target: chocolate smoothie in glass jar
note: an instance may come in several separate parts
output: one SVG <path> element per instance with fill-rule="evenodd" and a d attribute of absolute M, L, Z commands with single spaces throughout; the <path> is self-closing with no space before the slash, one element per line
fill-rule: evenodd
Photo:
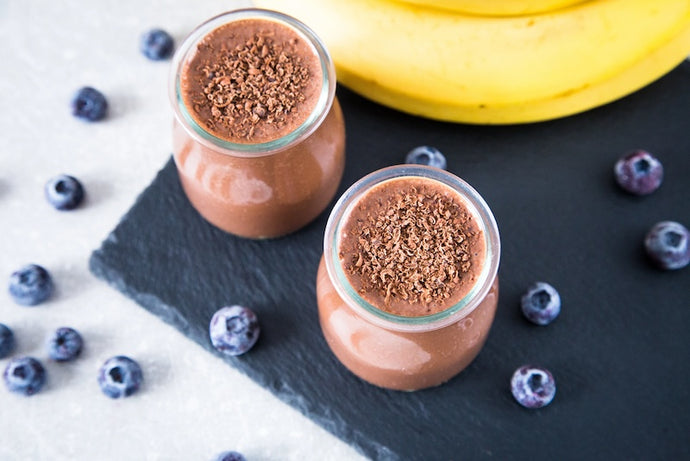
<path fill-rule="evenodd" d="M 317 273 L 317 300 L 322 331 L 329 346 L 341 363 L 360 378 L 381 387 L 400 390 L 416 390 L 439 385 L 462 371 L 479 353 L 489 333 L 498 302 L 498 284 L 497 273 L 500 255 L 500 243 L 496 222 L 486 203 L 476 191 L 459 178 L 445 171 L 423 166 L 401 165 L 380 170 L 361 179 L 342 196 L 333 209 L 325 232 L 324 253 Z"/>
<path fill-rule="evenodd" d="M 343 117 L 335 93 L 335 76 L 332 62 L 324 46 L 308 27 L 291 17 L 275 12 L 257 9 L 235 10 L 218 16 L 197 27 L 175 54 L 170 82 L 170 95 L 175 115 L 173 130 L 174 159 L 184 191 L 194 208 L 210 223 L 227 232 L 246 238 L 273 238 L 293 232 L 306 225 L 322 212 L 334 196 L 342 176 L 344 165 L 345 133 Z"/>

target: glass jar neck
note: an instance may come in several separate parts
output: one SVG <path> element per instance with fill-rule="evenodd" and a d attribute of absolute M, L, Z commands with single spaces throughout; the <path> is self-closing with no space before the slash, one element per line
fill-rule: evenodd
<path fill-rule="evenodd" d="M 344 193 L 334 207 L 328 220 L 324 238 L 324 262 L 330 279 L 339 295 L 353 311 L 373 324 L 390 330 L 410 332 L 421 332 L 435 330 L 454 323 L 466 316 L 476 308 L 490 291 L 498 271 L 500 256 L 500 241 L 497 224 L 491 210 L 477 191 L 464 181 L 447 171 L 420 165 L 398 165 L 376 171 L 359 180 Z M 422 178 L 433 180 L 455 191 L 478 224 L 485 244 L 484 262 L 481 273 L 468 293 L 456 303 L 444 310 L 431 315 L 410 317 L 391 314 L 374 306 L 357 293 L 347 278 L 339 255 L 340 235 L 352 209 L 363 195 L 373 187 L 389 180 L 403 177 Z"/>
<path fill-rule="evenodd" d="M 194 140 L 213 150 L 237 156 L 256 157 L 276 153 L 297 144 L 314 132 L 326 117 L 332 105 L 335 94 L 336 80 L 333 62 L 324 44 L 309 27 L 292 17 L 278 12 L 254 8 L 229 11 L 212 18 L 198 26 L 184 41 L 175 53 L 172 62 L 168 88 L 169 98 L 177 121 Z M 251 19 L 278 23 L 292 29 L 309 44 L 311 49 L 318 58 L 321 68 L 321 89 L 315 106 L 305 121 L 291 132 L 279 138 L 261 143 L 234 143 L 214 136 L 197 123 L 186 106 L 182 97 L 181 76 L 187 63 L 193 58 L 198 43 L 212 31 L 226 24 L 237 21 Z"/>

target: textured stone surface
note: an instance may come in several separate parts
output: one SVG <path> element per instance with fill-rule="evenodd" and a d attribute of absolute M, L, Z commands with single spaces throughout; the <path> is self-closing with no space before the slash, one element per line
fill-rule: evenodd
<path fill-rule="evenodd" d="M 464 373 L 439 388 L 413 393 L 384 391 L 359 381 L 337 363 L 320 335 L 316 313 L 314 282 L 326 215 L 296 234 L 276 240 L 256 242 L 234 238 L 207 225 L 187 203 L 170 161 L 90 260 L 92 271 L 213 353 L 206 332 L 211 314 L 221 305 L 238 303 L 253 307 L 261 319 L 262 335 L 255 349 L 243 357 L 223 359 L 373 459 L 587 459 L 677 459 L 690 456 L 686 438 L 690 425 L 690 370 L 686 366 L 690 353 L 690 270 L 663 272 L 652 268 L 643 257 L 642 239 L 649 226 L 665 218 L 690 224 L 690 154 L 690 63 L 686 62 L 661 81 L 621 101 L 581 115 L 547 123 L 507 127 L 485 127 L 438 123 L 409 117 L 366 102 L 343 89 L 338 89 L 348 129 L 348 160 L 342 189 L 369 171 L 402 161 L 407 150 L 421 143 L 436 146 L 447 155 L 449 168 L 477 188 L 495 212 L 502 237 L 501 294 L 496 321 L 484 351 Z M 623 152 L 642 147 L 658 155 L 667 172 L 663 186 L 648 198 L 631 197 L 618 189 L 613 179 L 613 163 Z M 559 387 L 553 404 L 539 411 L 526 411 L 511 399 L 508 382 L 514 369 L 525 363 L 541 364 L 552 371 Z M 564 307 L 558 319 L 548 327 L 536 327 L 522 318 L 519 307 L 521 292 L 534 280 L 548 281 L 560 291 Z"/>

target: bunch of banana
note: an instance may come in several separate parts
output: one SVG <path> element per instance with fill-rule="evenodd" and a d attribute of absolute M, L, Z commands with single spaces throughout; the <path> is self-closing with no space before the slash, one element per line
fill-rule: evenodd
<path fill-rule="evenodd" d="M 258 6 L 282 11 L 304 21 L 323 39 L 333 57 L 339 82 L 366 97 L 404 112 L 440 120 L 484 124 L 506 124 L 547 120 L 584 111 L 627 95 L 667 73 L 690 54 L 690 0 L 306 0 L 255 0 Z"/>

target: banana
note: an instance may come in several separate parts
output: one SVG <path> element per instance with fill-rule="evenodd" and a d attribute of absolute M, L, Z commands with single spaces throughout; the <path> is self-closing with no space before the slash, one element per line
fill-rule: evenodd
<path fill-rule="evenodd" d="M 292 2 L 276 0 L 257 0 L 259 6 L 280 10 L 305 22 L 324 40 L 334 59 L 339 81 L 365 97 L 408 113 L 446 121 L 489 124 L 519 123 L 546 120 L 576 113 L 606 103 L 630 93 L 663 75 L 684 59 L 690 51 L 690 0 L 593 0 L 539 15 L 496 17 L 469 15 L 386 0 L 303 0 Z"/>
<path fill-rule="evenodd" d="M 419 4 L 424 6 L 444 9 L 471 14 L 497 16 L 506 16 L 531 14 L 551 11 L 586 1 L 587 0 L 398 0 L 405 2 Z"/>

